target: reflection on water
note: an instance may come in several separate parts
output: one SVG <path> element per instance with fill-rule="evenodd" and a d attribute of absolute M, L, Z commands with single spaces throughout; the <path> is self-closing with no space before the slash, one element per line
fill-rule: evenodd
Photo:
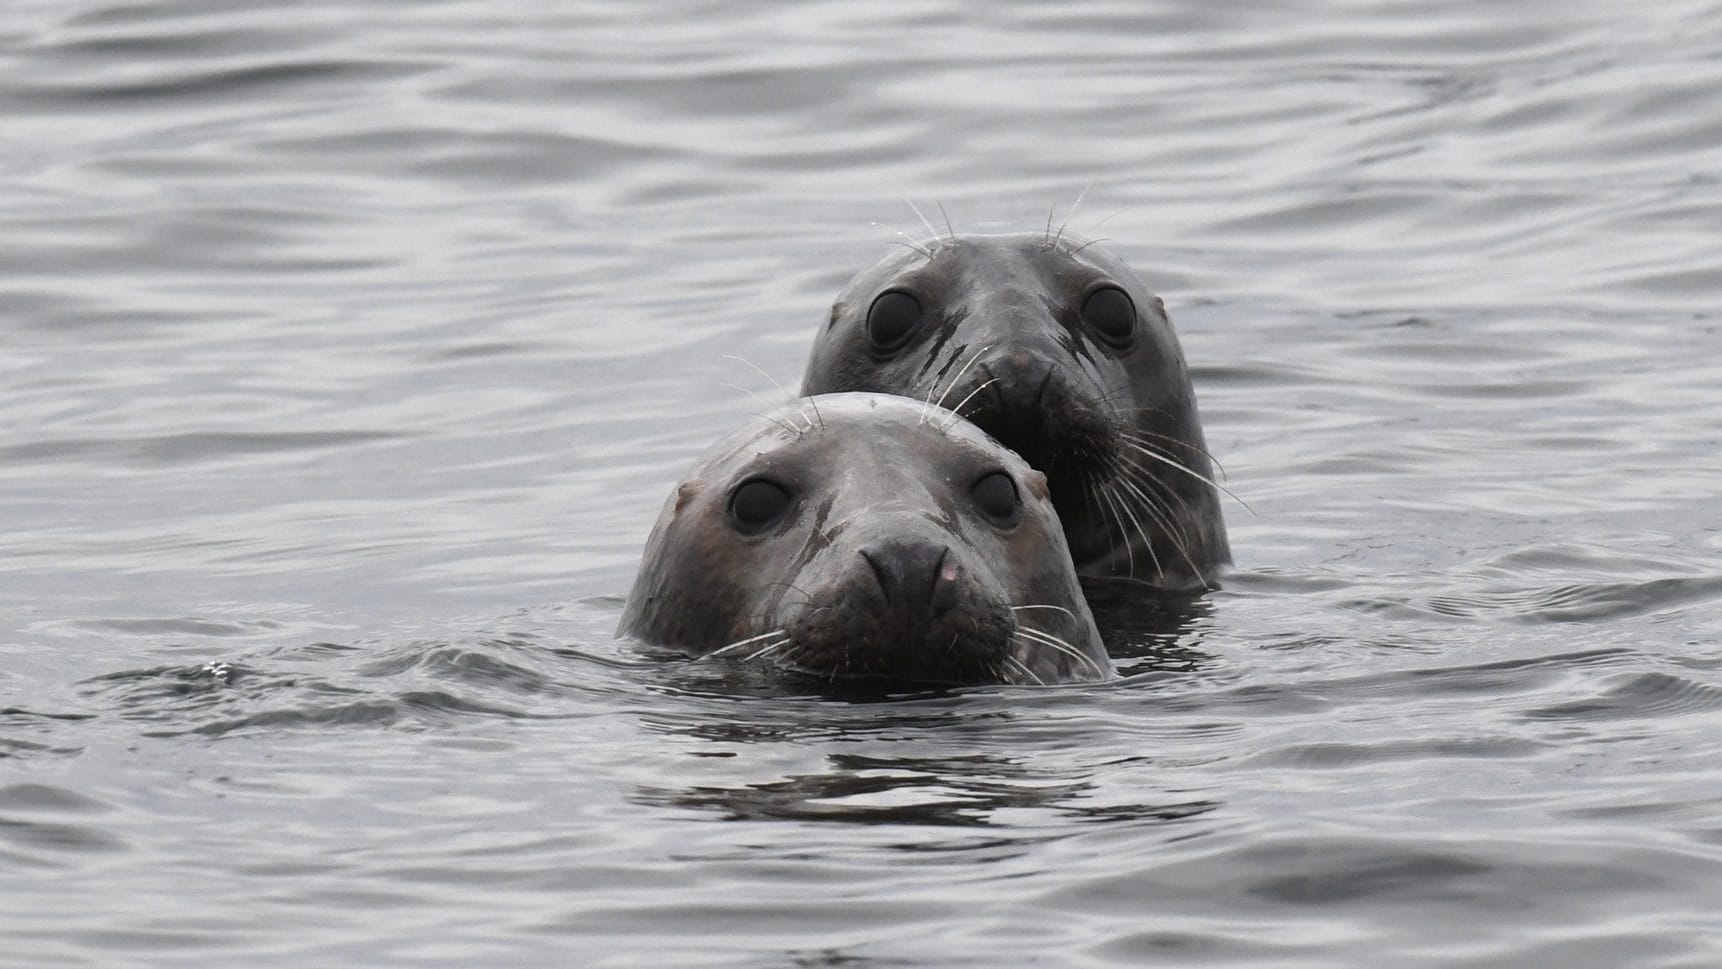
<path fill-rule="evenodd" d="M 1213 601 L 1203 596 L 1147 596 L 1131 582 L 1089 578 L 1083 581 L 1084 592 L 1105 642 L 1126 677 L 1156 672 L 1185 673 L 1196 671 L 1208 657 L 1202 649 L 1203 631 L 1211 625 Z"/>
<path fill-rule="evenodd" d="M 23 0 L 0 24 L 0 866 L 0 936 L 17 965 L 540 965 L 768 966 L 1167 965 L 1690 967 L 1722 964 L 1713 900 L 1722 890 L 1722 528 L 1718 524 L 1717 294 L 1722 292 L 1722 5 L 1575 3 L 903 5 L 659 3 L 602 9 L 499 0 L 301 5 Z M 1191 364 L 1210 445 L 1243 502 L 1225 506 L 1237 567 L 1213 594 L 1149 602 L 1102 584 L 1089 589 L 1122 678 L 1068 688 L 844 689 L 639 648 L 611 638 L 645 533 L 672 483 L 707 444 L 781 398 L 749 364 L 788 384 L 844 280 L 921 226 L 904 196 L 967 231 L 1031 231 L 1060 218 L 1125 257 L 1166 300 Z"/>
<path fill-rule="evenodd" d="M 1092 786 L 1081 782 L 1058 783 L 1031 774 L 1008 759 L 976 756 L 929 760 L 916 758 L 892 759 L 834 755 L 826 773 L 791 777 L 738 789 L 695 788 L 683 791 L 640 791 L 642 801 L 714 810 L 731 819 L 766 819 L 970 827 L 997 826 L 996 816 L 1011 809 L 1045 809 L 1068 821 L 1156 820 L 1174 822 L 1206 814 L 1219 806 L 1209 801 L 1134 806 L 1130 811 L 1114 806 L 1085 807 L 1081 802 Z M 907 841 L 904 848 L 919 849 L 919 840 Z M 1023 839 L 1014 834 L 1006 840 L 1012 844 Z M 1059 836 L 1044 832 L 1040 838 Z"/>
<path fill-rule="evenodd" d="M 734 819 L 766 819 L 962 826 L 986 826 L 992 812 L 1010 808 L 1053 807 L 1084 792 L 1085 783 L 1036 785 L 1032 777 L 1002 758 L 983 756 L 937 758 L 881 758 L 836 754 L 824 773 L 795 776 L 737 789 L 694 788 L 683 791 L 641 791 L 643 801 L 717 810 Z"/>

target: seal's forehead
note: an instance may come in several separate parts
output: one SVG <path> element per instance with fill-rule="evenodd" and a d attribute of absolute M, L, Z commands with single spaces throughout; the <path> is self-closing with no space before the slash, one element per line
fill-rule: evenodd
<path fill-rule="evenodd" d="M 950 295 L 1057 287 L 1070 284 L 1082 285 L 1096 277 L 1108 278 L 1131 290 L 1149 295 L 1146 285 L 1123 261 L 1082 235 L 1056 226 L 1048 230 L 1013 234 L 940 236 L 896 246 L 851 280 L 837 301 L 838 308 L 849 306 L 853 312 L 868 305 L 868 297 L 890 286 L 908 286 L 918 291 Z"/>
<path fill-rule="evenodd" d="M 988 236 L 967 236 L 947 241 L 926 264 L 926 271 L 959 293 L 980 293 L 1018 291 L 1060 292 L 1067 285 L 1083 285 L 1094 277 L 1117 277 L 1125 267 L 1085 240 L 1070 234 L 1061 236 L 1055 231 L 1050 234 L 1041 232 Z"/>
<path fill-rule="evenodd" d="M 710 447 L 697 462 L 693 476 L 706 477 L 726 474 L 762 455 L 794 447 L 804 433 L 808 423 L 795 416 L 795 410 L 779 409 L 756 418 Z"/>
<path fill-rule="evenodd" d="M 998 441 L 985 431 L 967 420 L 947 412 L 941 419 L 944 434 L 951 445 L 968 453 L 978 460 L 997 465 L 1002 465 L 1018 472 L 1026 472 L 1031 468 L 1019 455 Z"/>
<path fill-rule="evenodd" d="M 827 467 L 851 467 L 858 463 L 941 468 L 952 472 L 984 465 L 1027 470 L 1020 458 L 970 422 L 941 407 L 918 399 L 875 393 L 842 393 L 797 399 L 762 415 L 709 450 L 693 474 L 710 482 L 752 472 L 800 477 Z"/>
<path fill-rule="evenodd" d="M 808 400 L 826 419 L 830 435 L 844 449 L 869 452 L 878 458 L 913 462 L 919 464 L 983 464 L 1027 467 L 1020 458 L 973 424 L 943 407 L 921 400 L 899 396 L 864 393 L 822 395 Z"/>

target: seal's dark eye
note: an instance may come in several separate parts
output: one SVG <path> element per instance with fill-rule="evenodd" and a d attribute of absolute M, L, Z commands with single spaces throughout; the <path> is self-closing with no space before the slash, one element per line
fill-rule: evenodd
<path fill-rule="evenodd" d="M 756 478 L 745 482 L 735 490 L 730 499 L 730 513 L 740 531 L 750 534 L 762 531 L 780 519 L 789 507 L 791 500 L 789 492 L 782 486 L 769 480 Z"/>
<path fill-rule="evenodd" d="M 905 292 L 893 290 L 880 294 L 873 302 L 868 312 L 867 329 L 869 340 L 876 351 L 891 352 L 904 346 L 914 334 L 922 318 L 922 307 L 915 297 Z"/>
<path fill-rule="evenodd" d="M 972 492 L 977 504 L 983 512 L 1000 524 L 1015 522 L 1021 506 L 1020 497 L 1015 483 L 1009 475 L 1002 471 L 994 471 L 983 476 L 973 485 Z"/>
<path fill-rule="evenodd" d="M 1108 344 L 1120 349 L 1127 348 L 1133 341 L 1136 317 L 1135 307 L 1129 296 L 1121 289 L 1110 285 L 1093 291 L 1085 298 L 1081 311 L 1082 320 L 1095 330 Z"/>

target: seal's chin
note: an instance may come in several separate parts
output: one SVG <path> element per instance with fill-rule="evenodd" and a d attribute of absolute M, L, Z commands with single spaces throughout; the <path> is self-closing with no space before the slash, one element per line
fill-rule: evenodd
<path fill-rule="evenodd" d="M 791 644 L 778 653 L 777 662 L 797 671 L 830 680 L 865 678 L 926 684 L 961 685 L 1013 682 L 1009 660 L 1015 645 L 1016 624 L 1008 605 L 977 583 L 969 583 L 935 607 L 925 602 L 906 602 L 881 596 L 872 575 L 855 570 L 812 594 L 807 601 L 821 605 L 803 607 L 781 624 Z"/>
<path fill-rule="evenodd" d="M 951 686 L 1000 684 L 1027 685 L 1101 681 L 1108 678 L 1109 668 L 1079 645 L 1088 640 L 1080 626 L 1059 607 L 1030 607 L 1023 622 L 1008 604 L 972 589 L 966 590 L 962 608 L 932 615 L 912 610 L 907 612 L 869 597 L 863 589 L 834 590 L 825 607 L 809 609 L 783 623 L 790 645 L 775 654 L 773 661 L 781 667 L 832 682 L 866 680 L 875 682 Z"/>
<path fill-rule="evenodd" d="M 943 622 L 907 630 L 888 630 L 885 626 L 839 628 L 825 623 L 791 631 L 793 648 L 785 658 L 786 664 L 797 671 L 828 679 L 877 679 L 927 684 L 962 685 L 1014 682 L 1007 662 L 1012 646 L 1010 629 L 964 628 L 959 623 Z"/>

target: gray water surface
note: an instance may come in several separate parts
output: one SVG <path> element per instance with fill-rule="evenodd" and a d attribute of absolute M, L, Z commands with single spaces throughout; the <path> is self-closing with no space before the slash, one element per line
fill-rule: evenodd
<path fill-rule="evenodd" d="M 1722 11 L 1717 2 L 1075 3 L 136 3 L 12 0 L 0 23 L 0 965 L 13 966 L 1294 966 L 1713 967 L 1722 964 Z M 1121 680 L 1098 686 L 975 689 L 874 700 L 802 695 L 748 671 L 657 656 L 611 638 L 646 533 L 668 489 L 703 447 L 781 397 L 746 361 L 792 386 L 831 298 L 849 275 L 924 227 L 904 198 L 962 231 L 1038 230 L 1049 218 L 1107 242 L 1165 296 L 1193 367 L 1211 448 L 1227 469 L 1235 569 L 1222 589 L 1188 605 L 1111 610 Z"/>

